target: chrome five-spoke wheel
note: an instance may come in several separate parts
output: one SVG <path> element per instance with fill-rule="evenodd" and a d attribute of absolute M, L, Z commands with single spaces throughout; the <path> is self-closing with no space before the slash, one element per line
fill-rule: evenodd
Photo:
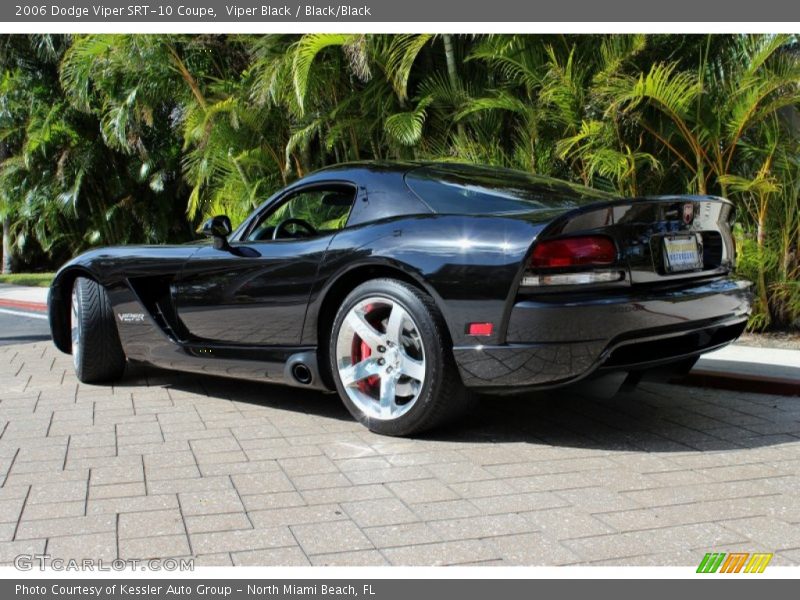
<path fill-rule="evenodd" d="M 336 364 L 340 380 L 349 399 L 369 418 L 383 420 L 398 418 L 411 410 L 418 399 L 425 382 L 426 372 L 425 352 L 418 327 L 407 310 L 397 301 L 386 297 L 374 296 L 361 300 L 348 311 L 339 329 L 336 345 Z"/>
<path fill-rule="evenodd" d="M 375 433 L 399 436 L 419 433 L 456 417 L 469 408 L 470 395 L 466 393 L 452 356 L 452 346 L 444 320 L 432 297 L 416 286 L 391 278 L 375 278 L 359 284 L 342 301 L 334 318 L 327 347 L 328 362 L 333 381 L 344 404 L 354 417 Z"/>

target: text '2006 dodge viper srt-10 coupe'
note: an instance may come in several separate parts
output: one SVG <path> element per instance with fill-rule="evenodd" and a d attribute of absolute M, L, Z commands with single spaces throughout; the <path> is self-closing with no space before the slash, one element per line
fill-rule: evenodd
<path fill-rule="evenodd" d="M 97 248 L 61 267 L 49 292 L 49 319 L 55 346 L 73 356 L 77 378 L 86 383 L 120 379 L 128 359 L 174 369 L 245 378 L 337 392 L 353 416 L 376 432 L 398 436 L 420 432 L 463 412 L 476 392 L 522 392 L 614 378 L 632 383 L 653 370 L 687 371 L 700 354 L 732 342 L 743 331 L 750 308 L 749 283 L 732 278 L 735 251 L 731 228 L 734 210 L 729 200 L 708 196 L 617 197 L 556 180 L 508 170 L 464 165 L 421 163 L 354 163 L 323 169 L 296 182 L 271 197 L 234 231 L 227 216 L 213 217 L 202 227 L 208 241 L 181 245 Z"/>

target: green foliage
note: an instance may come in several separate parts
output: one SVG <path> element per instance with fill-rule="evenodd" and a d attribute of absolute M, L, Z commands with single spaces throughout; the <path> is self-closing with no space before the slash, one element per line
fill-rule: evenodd
<path fill-rule="evenodd" d="M 390 138 L 404 146 L 412 146 L 418 143 L 422 139 L 423 127 L 427 114 L 426 112 L 427 106 L 434 100 L 430 97 L 425 97 L 419 102 L 414 110 L 395 114 L 390 116 L 386 119 L 384 124 L 386 132 Z"/>
<path fill-rule="evenodd" d="M 64 36 L 0 36 L 0 215 L 8 216 L 18 264 L 55 264 L 75 253 L 102 244 L 183 242 L 209 214 L 227 213 L 236 223 L 283 185 L 318 168 L 354 159 L 412 159 L 477 162 L 555 176 L 630 196 L 695 192 L 729 196 L 738 208 L 739 271 L 756 283 L 757 309 L 752 328 L 797 324 L 800 315 L 800 208 L 800 111 L 800 42 L 791 35 L 374 35 L 352 34 L 264 35 L 92 35 Z"/>
<path fill-rule="evenodd" d="M 51 272 L 47 273 L 26 273 L 0 274 L 0 284 L 10 284 L 23 286 L 44 287 L 49 287 L 54 277 L 54 273 Z"/>

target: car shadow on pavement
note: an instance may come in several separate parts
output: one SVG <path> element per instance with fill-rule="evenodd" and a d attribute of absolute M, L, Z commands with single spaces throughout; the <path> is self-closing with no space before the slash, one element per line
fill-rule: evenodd
<path fill-rule="evenodd" d="M 759 447 L 795 441 L 800 437 L 800 398 L 761 395 L 667 384 L 643 383 L 634 391 L 617 395 L 609 399 L 593 398 L 570 391 L 556 390 L 520 396 L 482 396 L 472 412 L 454 423 L 415 437 L 420 440 L 448 443 L 516 443 L 625 452 L 652 452 L 656 453 L 718 451 Z M 164 386 L 169 390 L 198 393 L 222 401 L 245 403 L 280 411 L 305 414 L 327 420 L 353 422 L 352 418 L 336 395 L 304 389 L 204 375 L 188 374 L 135 365 L 126 376 L 121 386 Z"/>
<path fill-rule="evenodd" d="M 14 336 L 3 335 L 0 339 L 0 345 L 10 345 L 30 343 L 45 341 L 49 341 L 52 337 L 48 334 L 36 335 L 26 335 Z"/>
<path fill-rule="evenodd" d="M 118 387 L 162 386 L 169 390 L 203 395 L 223 401 L 246 403 L 276 410 L 307 414 L 324 418 L 346 421 L 353 420 L 336 394 L 324 393 L 315 390 L 219 376 L 172 371 L 142 364 L 129 364 L 124 379 L 114 385 Z"/>

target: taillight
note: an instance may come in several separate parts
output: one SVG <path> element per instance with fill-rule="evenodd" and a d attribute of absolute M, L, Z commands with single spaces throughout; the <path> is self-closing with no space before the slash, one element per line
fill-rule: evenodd
<path fill-rule="evenodd" d="M 563 238 L 538 242 L 535 247 L 531 259 L 531 265 L 534 269 L 585 266 L 606 266 L 614 263 L 616 256 L 616 247 L 613 241 L 605 236 L 580 236 L 582 237 Z"/>
<path fill-rule="evenodd" d="M 606 283 L 614 283 L 625 279 L 625 271 L 613 267 L 617 257 L 617 250 L 614 241 L 610 237 L 598 235 L 599 236 L 582 236 L 541 241 L 536 243 L 530 261 L 530 271 L 526 271 L 521 282 L 522 286 L 552 286 Z M 568 272 L 553 272 L 549 269 L 570 268 Z"/>

